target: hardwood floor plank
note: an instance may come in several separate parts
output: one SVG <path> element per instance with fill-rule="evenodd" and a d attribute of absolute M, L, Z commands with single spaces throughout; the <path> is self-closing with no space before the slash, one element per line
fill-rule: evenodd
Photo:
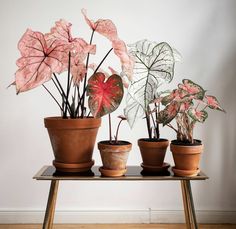
<path fill-rule="evenodd" d="M 186 229 L 186 228 L 185 224 L 55 224 L 52 229 Z M 43 225 L 35 224 L 30 224 L 32 225 L 26 224 L 0 224 L 0 229 L 41 229 Z M 199 229 L 236 229 L 236 225 L 228 224 L 200 224 Z"/>

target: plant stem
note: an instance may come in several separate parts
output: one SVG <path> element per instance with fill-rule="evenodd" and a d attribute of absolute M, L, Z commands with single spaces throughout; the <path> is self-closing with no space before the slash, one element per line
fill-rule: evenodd
<path fill-rule="evenodd" d="M 43 83 L 42 85 L 44 88 L 50 95 L 57 104 L 62 112 L 63 112 L 63 109 L 59 103 L 53 95 Z"/>
<path fill-rule="evenodd" d="M 84 93 L 86 89 L 87 79 L 88 66 L 89 62 L 90 52 L 89 54 L 88 52 L 86 61 L 86 65 L 85 68 L 86 66 L 86 71 L 84 79 L 83 92 L 83 96 L 81 97 L 82 101 L 81 108 L 82 112 L 81 115 L 82 119 L 84 115 L 84 107 L 85 97 L 85 93 Z M 95 30 L 93 30 L 90 38 L 90 44 L 89 42 L 90 46 L 92 43 L 93 37 Z"/>
<path fill-rule="evenodd" d="M 114 48 L 111 48 L 104 57 L 100 63 L 95 70 L 94 73 L 95 74 L 98 70 L 107 57 L 113 49 Z"/>
<path fill-rule="evenodd" d="M 66 101 L 68 101 L 70 89 L 70 84 L 71 86 L 70 81 L 70 76 L 71 60 L 71 53 L 69 52 L 68 68 L 68 73 L 67 84 L 67 88 Z M 63 116 L 63 118 L 67 118 L 67 114 L 68 106 L 65 106 L 65 110 Z M 74 115 L 72 111 L 71 116 L 72 119 Z"/>
<path fill-rule="evenodd" d="M 111 115 L 109 112 L 109 140 L 111 144 L 112 142 L 112 131 L 111 128 L 112 130 L 111 123 Z"/>
<path fill-rule="evenodd" d="M 160 111 L 160 104 L 159 102 L 157 107 L 157 105 L 155 102 L 154 104 L 156 108 L 157 109 L 158 107 L 158 110 L 156 110 L 155 114 L 156 122 L 156 127 L 155 132 L 156 130 L 156 136 L 158 140 L 160 137 L 160 135 L 159 124 L 157 120 L 158 120 L 158 115 Z"/>
<path fill-rule="evenodd" d="M 71 115 L 72 111 L 71 113 L 71 108 L 68 100 L 67 99 L 66 95 L 57 77 L 55 73 L 53 73 L 53 74 L 58 85 L 62 93 L 63 99 L 63 101 L 64 99 L 67 107 L 68 105 L 69 112 Z"/>
<path fill-rule="evenodd" d="M 152 138 L 151 128 L 150 123 L 150 118 L 147 112 L 146 113 L 146 121 L 148 132 L 149 139 L 151 140 Z"/>
<path fill-rule="evenodd" d="M 79 103 L 78 104 L 77 108 L 76 109 L 76 115 L 79 109 L 79 107 L 80 105 L 83 113 L 83 107 L 82 103 L 84 103 L 85 95 L 87 89 L 87 85 L 85 88 L 86 89 L 84 89 L 82 94 L 80 98 L 81 98 Z M 94 73 L 94 75 L 105 60 L 108 55 L 109 55 L 113 48 L 111 48 L 107 53 L 98 66 L 95 70 Z M 83 114 L 81 114 L 81 119 L 83 116 Z"/>
<path fill-rule="evenodd" d="M 122 118 L 119 122 L 118 126 L 117 127 L 115 138 L 115 143 L 118 143 L 118 134 L 120 125 L 123 120 Z"/>

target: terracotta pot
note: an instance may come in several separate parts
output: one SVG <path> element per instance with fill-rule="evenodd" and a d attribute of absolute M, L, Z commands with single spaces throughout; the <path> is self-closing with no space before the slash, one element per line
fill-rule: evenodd
<path fill-rule="evenodd" d="M 197 139 L 195 144 L 181 144 L 176 141 L 172 141 L 170 145 L 170 149 L 172 153 L 175 164 L 175 167 L 174 167 L 177 172 L 176 174 L 180 176 L 181 176 L 181 169 L 183 172 L 183 176 L 191 176 L 196 175 L 196 171 L 198 171 L 199 167 L 200 157 L 203 150 L 203 146 L 199 140 L 198 141 Z"/>
<path fill-rule="evenodd" d="M 143 138 L 138 140 L 138 146 L 139 146 L 143 162 L 142 165 L 144 166 L 143 168 L 145 169 L 145 166 L 150 166 L 159 168 L 163 166 L 165 156 L 167 148 L 169 144 L 169 141 L 166 139 L 160 139 L 157 141 L 151 140 L 147 138 Z"/>
<path fill-rule="evenodd" d="M 55 158 L 53 163 L 57 170 L 65 172 L 82 172 L 90 170 L 90 169 L 94 163 L 92 156 L 98 130 L 101 124 L 101 119 L 92 118 L 76 119 L 63 119 L 60 117 L 49 117 L 44 119 L 44 124 L 48 131 Z"/>
<path fill-rule="evenodd" d="M 109 141 L 102 141 L 98 143 L 98 148 L 100 151 L 103 166 L 101 170 L 102 175 L 107 176 L 123 176 L 126 171 L 126 165 L 129 153 L 132 147 L 132 144 L 126 141 L 119 141 L 119 144 L 110 144 Z M 110 174 L 108 170 L 113 170 Z M 105 171 L 103 174 L 103 170 Z"/>

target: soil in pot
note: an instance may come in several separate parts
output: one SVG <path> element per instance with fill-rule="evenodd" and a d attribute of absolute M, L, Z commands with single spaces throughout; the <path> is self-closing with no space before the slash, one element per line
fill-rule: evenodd
<path fill-rule="evenodd" d="M 132 144 L 126 141 L 119 141 L 116 143 L 113 141 L 102 141 L 98 143 L 98 148 L 100 151 L 102 161 L 103 165 L 100 169 L 100 173 L 101 172 L 103 176 L 111 176 L 109 177 L 121 176 L 125 174 L 126 170 L 126 165 L 129 153 L 132 147 Z"/>
<path fill-rule="evenodd" d="M 170 164 L 164 163 L 164 160 L 167 148 L 170 142 L 166 139 L 152 139 L 144 138 L 138 140 L 138 146 L 139 146 L 143 162 L 141 165 L 145 171 L 150 172 L 163 172 L 163 171 L 168 169 Z"/>
<path fill-rule="evenodd" d="M 192 176 L 196 175 L 199 171 L 199 167 L 200 157 L 203 150 L 203 144 L 201 144 L 201 141 L 197 140 L 192 144 L 188 143 L 183 143 L 177 142 L 176 140 L 171 142 L 170 149 L 172 153 L 175 164 L 175 165 L 174 169 L 172 169 L 175 174 L 175 175 L 182 176 Z"/>
<path fill-rule="evenodd" d="M 53 164 L 58 171 L 65 172 L 84 172 L 90 170 L 94 163 L 92 156 L 98 130 L 101 124 L 101 119 L 92 118 L 76 119 L 63 119 L 60 117 L 50 117 L 44 119 L 45 126 L 48 130 L 49 135 L 55 158 Z"/>

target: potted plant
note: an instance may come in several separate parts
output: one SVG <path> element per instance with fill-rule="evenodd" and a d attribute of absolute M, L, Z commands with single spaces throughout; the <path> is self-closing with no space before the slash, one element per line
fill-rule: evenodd
<path fill-rule="evenodd" d="M 92 31 L 89 44 L 83 38 L 76 38 L 71 35 L 71 28 L 72 24 L 62 19 L 56 22 L 55 26 L 51 28 L 50 32 L 45 34 L 27 29 L 18 44 L 21 56 L 17 61 L 18 70 L 15 74 L 15 80 L 13 84 L 16 88 L 17 94 L 42 86 L 50 95 L 58 106 L 61 116 L 55 117 L 49 117 L 44 119 L 45 126 L 48 131 L 55 157 L 53 163 L 57 170 L 68 172 L 79 172 L 89 170 L 94 163 L 92 156 L 94 146 L 98 129 L 101 123 L 100 117 L 92 117 L 90 112 L 87 107 L 87 84 L 90 75 L 95 75 L 112 50 L 118 57 L 121 63 L 123 75 L 130 77 L 132 69 L 132 62 L 127 52 L 125 43 L 118 37 L 116 27 L 111 20 L 105 19 L 100 19 L 95 22 L 88 18 L 85 10 L 81 10 L 85 19 Z M 111 47 L 99 64 L 90 63 L 90 55 L 96 54 L 96 45 L 93 44 L 93 39 L 95 32 L 99 33 L 111 41 Z M 67 79 L 66 86 L 63 87 L 61 80 L 62 76 L 57 75 L 67 71 Z M 48 82 L 49 80 L 58 92 L 59 97 L 49 89 Z M 90 68 L 94 68 L 92 74 Z M 90 106 L 91 111 L 94 108 Z"/>
<path fill-rule="evenodd" d="M 126 163 L 128 158 L 128 154 L 131 149 L 132 144 L 126 141 L 122 141 L 118 140 L 118 134 L 121 123 L 126 118 L 122 116 L 119 116 L 120 120 L 118 124 L 114 140 L 112 139 L 111 116 L 111 112 L 117 109 L 121 102 L 124 94 L 123 85 L 122 80 L 120 76 L 116 74 L 109 76 L 105 82 L 106 77 L 104 73 L 100 72 L 95 74 L 89 79 L 88 84 L 88 88 L 87 92 L 89 97 L 88 101 L 91 112 L 93 116 L 98 118 L 103 116 L 107 114 L 109 115 L 109 140 L 103 141 L 98 142 L 98 148 L 100 152 L 103 164 L 103 166 L 99 168 L 100 171 L 103 176 L 115 177 L 124 175 L 126 171 Z"/>
<path fill-rule="evenodd" d="M 202 123 L 207 119 L 208 115 L 206 109 L 208 108 L 225 112 L 215 97 L 211 95 L 207 95 L 205 90 L 199 85 L 188 79 L 184 79 L 181 84 L 178 85 L 178 88 L 173 90 L 169 95 L 165 96 L 162 100 L 162 104 L 166 106 L 163 110 L 159 112 L 158 121 L 168 126 L 174 130 L 177 135 L 177 139 L 172 141 L 170 147 L 174 159 L 175 165 L 172 169 L 175 175 L 182 176 L 196 176 L 199 172 L 199 166 L 200 156 L 203 150 L 203 145 L 200 140 L 194 139 L 193 135 L 193 131 L 197 122 Z M 174 127 L 170 122 L 175 118 L 177 126 L 178 127 Z"/>
<path fill-rule="evenodd" d="M 133 57 L 135 62 L 134 69 L 134 76 L 129 86 L 126 100 L 127 104 L 125 110 L 125 115 L 132 129 L 138 118 L 145 118 L 148 132 L 148 138 L 142 138 L 137 141 L 140 149 L 143 162 L 141 165 L 143 169 L 149 172 L 155 172 L 162 171 L 168 168 L 170 164 L 164 163 L 164 158 L 169 142 L 167 139 L 160 138 L 158 118 L 158 112 L 160 108 L 160 98 L 167 92 L 160 92 L 159 88 L 163 83 L 168 83 L 172 80 L 174 73 L 174 68 L 175 62 L 180 56 L 176 50 L 170 47 L 170 45 L 165 42 L 159 43 L 153 42 L 146 40 L 141 40 L 131 46 L 130 52 Z M 152 111 L 154 105 L 154 114 Z"/>

